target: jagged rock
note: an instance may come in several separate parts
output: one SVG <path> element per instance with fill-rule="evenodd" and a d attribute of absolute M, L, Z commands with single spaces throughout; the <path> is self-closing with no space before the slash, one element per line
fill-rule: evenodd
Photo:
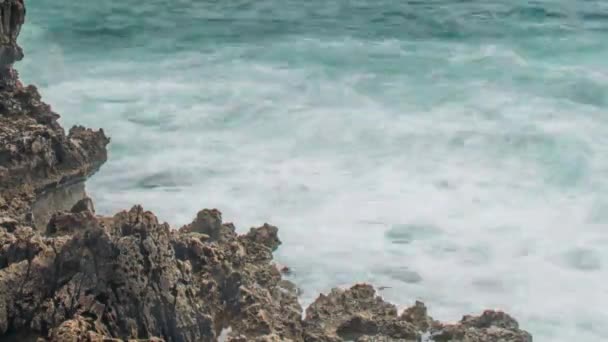
<path fill-rule="evenodd" d="M 420 333 L 413 324 L 399 318 L 397 308 L 393 305 L 385 302 L 381 297 L 377 296 L 372 286 L 365 284 L 358 284 L 347 290 L 333 289 L 329 295 L 320 295 L 316 301 L 306 310 L 306 317 L 304 321 L 305 333 L 304 337 L 305 341 L 332 341 L 354 340 L 366 336 L 382 336 L 409 341 L 417 341 L 420 337 Z"/>
<path fill-rule="evenodd" d="M 412 324 L 420 331 L 424 332 L 429 331 L 432 327 L 436 327 L 439 323 L 433 320 L 427 313 L 427 309 L 424 303 L 416 301 L 414 306 L 408 308 L 404 310 L 400 317 L 403 320 Z"/>
<path fill-rule="evenodd" d="M 10 217 L 0 217 L 0 227 L 1 227 L 11 232 L 15 230 L 18 224 L 18 221 Z"/>
<path fill-rule="evenodd" d="M 24 87 L 18 79 L 18 74 L 12 67 L 13 63 L 22 59 L 23 53 L 16 41 L 25 17 L 25 6 L 23 0 L 5 0 L 0 2 L 0 198 L 0 215 L 10 215 L 26 224 L 28 214 L 32 215 L 32 204 L 43 194 L 74 183 L 81 182 L 97 171 L 107 158 L 106 145 L 110 142 L 102 130 L 95 131 L 78 126 L 72 128 L 67 135 L 57 121 L 59 117 L 41 98 L 35 85 Z"/>
<path fill-rule="evenodd" d="M 84 211 L 75 213 L 61 212 L 55 213 L 51 218 L 47 226 L 47 230 L 46 231 L 48 235 L 70 235 L 78 231 L 82 231 L 88 229 L 95 228 L 99 226 L 98 222 L 90 211 Z"/>
<path fill-rule="evenodd" d="M 107 159 L 106 145 L 110 142 L 102 130 L 95 131 L 78 128 L 72 129 L 67 137 L 56 121 L 59 116 L 52 112 L 49 106 L 41 102 L 36 88 L 31 86 L 26 88 L 17 87 L 0 91 L 0 171 L 0 194 L 5 198 L 11 198 L 9 205 L 4 211 L 16 217 L 24 217 L 38 196 L 61 187 L 81 182 L 95 172 Z"/>
<path fill-rule="evenodd" d="M 154 215 L 137 206 L 111 217 L 97 217 L 89 211 L 56 213 L 48 226 L 48 237 L 30 228 L 19 228 L 13 233 L 0 234 L 0 308 L 6 319 L 1 331 L 33 332 L 52 341 L 69 336 L 92 340 L 96 336 L 121 339 L 160 337 L 168 341 L 214 341 L 219 331 L 229 324 L 235 336 L 245 336 L 249 340 L 273 340 L 275 335 L 281 340 L 302 341 L 301 310 L 294 285 L 282 279 L 271 261 L 270 248 L 248 235 L 238 236 L 220 242 L 200 238 L 197 233 L 171 231 L 168 225 L 160 223 Z"/>
<path fill-rule="evenodd" d="M 437 342 L 531 342 L 532 338 L 529 333 L 519 329 L 518 323 L 511 317 L 501 312 L 487 311 L 480 316 L 466 316 L 457 324 L 448 325 L 439 323 L 428 316 L 426 308 L 422 302 L 418 302 L 412 307 L 408 308 L 398 317 L 396 307 L 385 302 L 379 297 L 375 295 L 375 291 L 370 285 L 360 284 L 346 290 L 334 289 L 328 296 L 322 295 L 307 309 L 304 324 L 305 331 L 304 336 L 305 341 L 342 341 L 346 340 L 359 341 L 419 341 L 425 333 Z"/>
<path fill-rule="evenodd" d="M 93 202 L 91 198 L 87 197 L 85 197 L 77 202 L 71 209 L 70 211 L 73 213 L 79 213 L 88 211 L 89 212 L 94 214 L 95 210 Z"/>
<path fill-rule="evenodd" d="M 235 229 L 233 225 L 229 223 L 225 224 L 222 223 L 222 219 L 221 212 L 216 209 L 204 209 L 198 213 L 194 221 L 190 224 L 180 228 L 180 232 L 191 232 L 204 234 L 215 240 L 224 241 L 236 237 Z"/>
<path fill-rule="evenodd" d="M 274 226 L 265 223 L 262 227 L 256 228 L 251 228 L 249 233 L 247 234 L 247 238 L 264 245 L 274 251 L 280 246 L 281 242 L 278 237 L 278 228 Z"/>
<path fill-rule="evenodd" d="M 23 51 L 16 41 L 25 17 L 25 8 L 23 0 L 4 0 L 0 2 L 0 12 L 3 14 L 0 23 L 0 66 L 7 66 L 23 58 Z"/>
<path fill-rule="evenodd" d="M 465 316 L 458 324 L 444 325 L 435 328 L 431 336 L 435 342 L 532 342 L 532 336 L 527 332 L 519 329 L 519 325 L 516 320 L 511 317 L 507 314 L 502 312 L 488 310 L 479 316 Z"/>
<path fill-rule="evenodd" d="M 107 328 L 100 324 L 99 321 L 94 321 L 93 319 L 80 316 L 74 318 L 66 321 L 52 331 L 49 340 L 56 342 L 137 342 L 164 342 L 164 340 L 160 338 L 154 337 L 147 339 L 132 339 L 126 340 L 109 337 L 108 334 Z M 40 340 L 43 341 L 42 337 Z"/>

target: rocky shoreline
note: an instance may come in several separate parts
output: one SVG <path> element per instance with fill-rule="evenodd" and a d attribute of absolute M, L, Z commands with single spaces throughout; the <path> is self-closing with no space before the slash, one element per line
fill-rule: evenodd
<path fill-rule="evenodd" d="M 17 39 L 26 14 L 24 0 L 0 0 L 0 341 L 254 341 L 487 341 L 532 342 L 531 334 L 519 329 L 517 322 L 507 314 L 488 310 L 477 316 L 464 316 L 459 323 L 445 324 L 432 320 L 421 301 L 400 313 L 395 306 L 384 301 L 369 284 L 358 284 L 348 289 L 335 289 L 319 298 L 303 312 L 298 300 L 298 288 L 282 276 L 282 270 L 273 261 L 272 253 L 281 244 L 276 227 L 266 224 L 239 236 L 233 224 L 223 222 L 221 213 L 215 209 L 199 211 L 192 223 L 175 230 L 139 205 L 110 217 L 96 215 L 92 200 L 85 196 L 84 181 L 95 173 L 107 159 L 107 146 L 110 141 L 103 132 L 80 127 L 72 127 L 67 134 L 57 121 L 59 117 L 41 98 L 35 86 L 23 86 L 12 64 L 24 58 Z"/>

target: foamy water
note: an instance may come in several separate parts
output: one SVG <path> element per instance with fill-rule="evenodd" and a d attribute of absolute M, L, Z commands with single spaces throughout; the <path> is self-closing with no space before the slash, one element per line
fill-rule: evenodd
<path fill-rule="evenodd" d="M 608 39 L 608 7 L 602 2 L 538 1 L 519 6 L 509 1 L 432 1 L 404 4 L 385 1 L 326 2 L 264 1 L 248 2 L 152 1 L 130 7 L 132 1 L 108 1 L 96 5 L 42 0 L 28 3 L 28 23 L 20 39 L 28 57 L 18 66 L 25 81 L 39 85 L 44 97 L 63 117 L 63 124 L 103 127 L 112 138 L 110 160 L 87 185 L 100 212 L 110 214 L 139 202 L 176 227 L 190 221 L 200 208 L 217 207 L 243 231 L 266 222 L 278 225 L 283 243 L 275 258 L 294 269 L 293 279 L 303 291 L 302 304 L 310 303 L 319 292 L 363 280 L 385 287 L 382 296 L 405 307 L 423 299 L 436 319 L 457 320 L 463 314 L 494 308 L 510 311 L 538 341 L 608 341 L 608 251 Z"/>

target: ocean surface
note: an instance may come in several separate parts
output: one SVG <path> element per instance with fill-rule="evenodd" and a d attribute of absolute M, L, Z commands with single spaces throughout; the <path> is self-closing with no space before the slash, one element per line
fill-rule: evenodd
<path fill-rule="evenodd" d="M 216 207 L 243 232 L 266 222 L 279 226 L 283 243 L 275 258 L 295 270 L 291 279 L 302 288 L 304 306 L 329 288 L 364 281 L 387 287 L 380 294 L 403 307 L 423 299 L 436 319 L 454 321 L 466 314 L 493 308 L 509 311 L 539 341 L 608 341 L 608 2 L 603 0 L 554 0 L 532 1 L 492 0 L 345 1 L 245 0 L 114 0 L 100 1 L 28 0 L 27 24 L 19 37 L 27 58 L 17 66 L 25 82 L 37 84 L 45 98 L 62 117 L 62 124 L 101 127 L 112 137 L 109 161 L 87 185 L 100 213 L 110 214 L 140 203 L 176 228 L 192 220 L 199 208 Z"/>

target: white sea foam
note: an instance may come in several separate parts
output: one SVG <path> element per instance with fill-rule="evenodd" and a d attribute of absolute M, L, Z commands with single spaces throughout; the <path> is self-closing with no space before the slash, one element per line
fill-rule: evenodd
<path fill-rule="evenodd" d="M 375 46 L 354 39 L 343 41 L 297 41 L 293 48 L 313 55 L 286 57 L 288 40 L 261 48 L 232 46 L 209 54 L 185 53 L 154 62 L 82 61 L 71 65 L 70 78 L 58 78 L 42 88 L 43 95 L 63 117 L 63 123 L 103 127 L 113 139 L 110 160 L 88 184 L 100 210 L 109 214 L 140 202 L 176 227 L 191 220 L 199 208 L 217 207 L 242 230 L 268 221 L 279 226 L 283 245 L 275 257 L 295 271 L 293 278 L 303 290 L 303 304 L 309 304 L 320 291 L 359 281 L 370 281 L 381 287 L 383 297 L 406 306 L 421 298 L 437 319 L 458 320 L 460 315 L 494 307 L 510 312 L 541 341 L 596 341 L 608 339 L 608 293 L 604 285 L 608 275 L 605 228 L 608 224 L 608 119 L 601 101 L 591 105 L 573 97 L 559 97 L 559 87 L 519 83 L 498 71 L 510 67 L 510 76 L 549 71 L 559 80 L 563 69 L 520 56 L 517 52 L 496 47 L 473 48 L 420 44 L 418 52 L 410 54 L 408 45 L 390 41 Z M 403 59 L 371 60 L 365 68 L 358 64 L 366 56 L 348 56 L 366 49 L 379 54 L 396 54 Z M 589 82 L 604 82 L 605 73 L 598 71 L 578 74 Z M 378 73 L 381 63 L 399 63 L 404 72 Z M 324 64 L 332 61 L 342 52 L 345 70 Z M 486 60 L 485 75 L 474 68 Z M 27 81 L 37 80 L 26 68 Z M 422 62 L 417 68 L 407 63 Z"/>

